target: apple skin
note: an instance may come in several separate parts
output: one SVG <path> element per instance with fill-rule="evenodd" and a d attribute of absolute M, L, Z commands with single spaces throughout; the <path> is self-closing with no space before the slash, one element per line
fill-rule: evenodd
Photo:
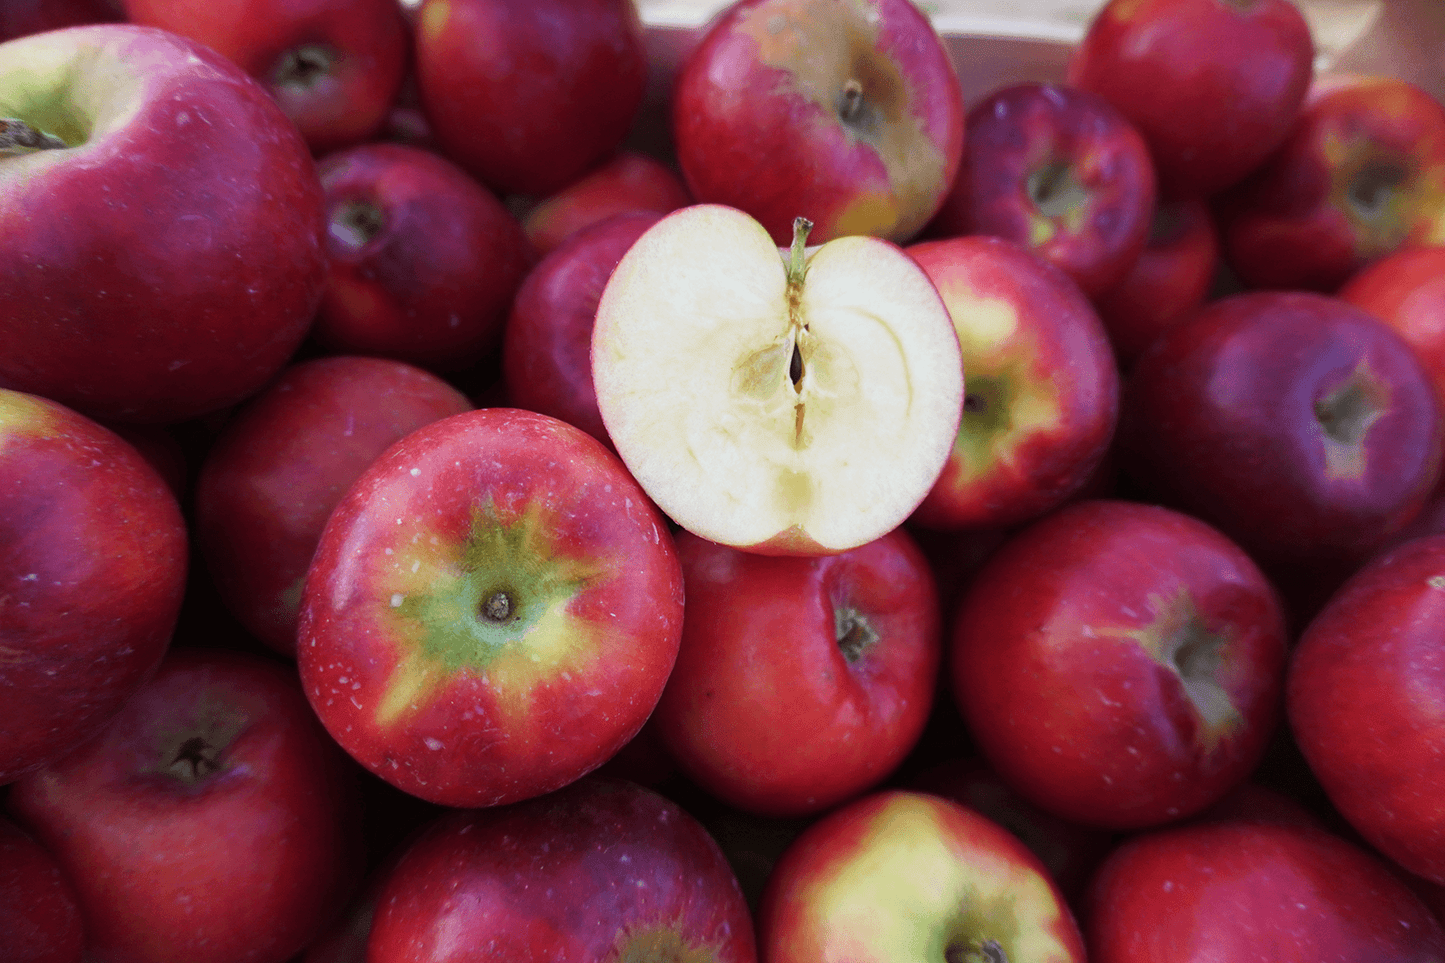
<path fill-rule="evenodd" d="M 10 819 L 0 814 L 0 932 L 5 933 L 5 960 L 9 963 L 81 963 L 84 949 L 84 927 L 74 889 L 64 876 L 58 862 L 50 852 Z"/>
<path fill-rule="evenodd" d="M 682 576 L 673 543 L 662 518 L 613 453 L 579 429 L 547 416 L 518 409 L 490 408 L 455 415 L 422 427 L 387 449 L 348 490 L 326 524 L 305 583 L 298 633 L 298 666 L 309 700 L 333 737 L 369 770 L 404 791 L 444 806 L 472 807 L 514 802 L 560 788 L 599 766 L 635 735 L 655 706 L 676 657 L 682 626 Z"/>
<path fill-rule="evenodd" d="M 174 493 L 133 446 L 92 420 L 48 399 L 0 388 L 0 599 L 0 691 L 5 692 L 5 725 L 0 728 L 0 786 L 56 760 L 102 730 L 158 666 L 169 645 L 185 592 L 189 556 L 187 530 Z"/>
<path fill-rule="evenodd" d="M 8 805 L 14 816 L 53 852 L 77 892 L 87 932 L 87 958 L 102 963 L 143 960 L 153 963 L 283 963 L 317 936 L 341 910 L 350 896 L 365 848 L 355 807 L 357 770 L 319 726 L 289 668 L 269 658 L 219 650 L 178 646 L 101 734 L 61 760 L 13 785 Z"/>
<path fill-rule="evenodd" d="M 1314 963 L 1327 959 L 1344 963 L 1408 963 L 1441 958 L 1445 948 L 1441 924 L 1415 894 L 1375 855 L 1335 835 L 1309 826 L 1258 820 L 1230 820 L 1193 823 L 1139 834 L 1121 843 L 1106 859 L 1094 877 L 1081 914 L 1091 963 L 1197 963 L 1225 959 L 1238 963 Z"/>
<path fill-rule="evenodd" d="M 329 265 L 324 294 L 311 335 L 327 353 L 369 354 L 405 361 L 437 372 L 456 372 L 491 358 L 498 350 L 511 301 L 534 261 L 519 222 L 494 194 L 453 163 L 431 151 L 404 144 L 370 143 L 329 154 L 318 164 L 318 174 L 326 193 Z"/>
<path fill-rule="evenodd" d="M 74 73 L 63 64 L 88 63 L 79 73 L 107 91 L 94 102 L 105 118 L 83 145 L 7 158 L 0 172 L 7 201 L 0 222 L 0 264 L 10 265 L 11 280 L 0 289 L 0 383 L 57 400 L 102 420 L 175 422 L 217 411 L 252 394 L 280 369 L 303 339 L 318 305 L 325 274 L 323 195 L 306 144 L 266 90 L 220 55 L 174 33 L 128 24 L 100 24 L 20 38 L 0 47 L 0 68 L 25 84 L 13 65 L 23 64 L 26 72 L 56 71 L 32 90 L 57 89 L 55 104 L 79 111 L 56 78 Z M 51 119 L 33 104 L 9 103 L 5 112 L 30 115 L 43 125 Z M 21 86 L 0 96 L 10 102 Z"/>
<path fill-rule="evenodd" d="M 7 0 L 0 8 L 0 42 L 50 30 L 96 23 L 117 22 L 125 19 L 118 0 Z"/>
<path fill-rule="evenodd" d="M 933 794 L 894 790 L 873 792 L 830 812 L 802 831 L 778 860 L 764 890 L 756 916 L 762 963 L 910 963 L 917 960 L 1024 961 L 1031 963 L 1084 963 L 1082 937 L 1065 901 L 1035 855 L 1010 832 L 968 807 Z"/>
<path fill-rule="evenodd" d="M 684 960 L 699 963 L 752 963 L 757 960 L 751 916 L 737 881 L 717 845 L 699 822 L 671 800 L 633 784 L 593 776 L 538 799 L 482 811 L 457 811 L 440 816 L 410 845 L 382 881 L 368 947 L 367 963 L 418 963 L 425 960 L 490 958 L 541 963 L 605 960 Z"/>
<path fill-rule="evenodd" d="M 122 0 L 129 22 L 157 27 L 192 38 L 226 57 L 267 87 L 316 155 L 371 139 L 378 134 L 397 95 L 409 58 L 409 37 L 398 0 L 212 0 L 202 5 L 181 0 Z"/>
<path fill-rule="evenodd" d="M 1247 287 L 1334 292 L 1362 267 L 1403 247 L 1445 243 L 1445 106 L 1420 87 L 1392 77 L 1344 75 L 1317 80 L 1286 141 L 1242 182 L 1216 201 L 1225 259 Z"/>
<path fill-rule="evenodd" d="M 1173 199 L 1209 196 L 1241 180 L 1283 142 L 1300 110 L 1313 76 L 1314 47 L 1308 23 L 1292 0 L 1250 0 L 1244 3 L 1215 0 L 1111 0 L 1096 11 L 1083 38 L 1072 52 L 1066 74 L 1069 83 L 1108 99 L 1136 126 L 1150 146 L 1163 196 Z"/>
<path fill-rule="evenodd" d="M 928 562 L 905 532 L 899 529 L 848 552 L 816 558 L 763 556 L 716 544 L 683 531 L 674 536 L 684 573 L 685 611 L 680 652 L 655 713 L 659 732 L 682 771 L 718 799 L 746 811 L 780 818 L 820 812 L 875 786 L 898 766 L 915 744 L 928 717 L 938 679 L 942 647 L 937 595 Z"/>
<path fill-rule="evenodd" d="M 1433 383 L 1409 345 L 1382 321 L 1336 298 L 1311 292 L 1247 292 L 1219 299 L 1165 331 L 1135 365 L 1126 388 L 1119 431 L 1123 467 L 1160 499 L 1200 516 L 1232 537 L 1273 571 L 1301 565 L 1333 567 L 1357 565 L 1420 512 L 1439 475 L 1441 420 Z"/>
<path fill-rule="evenodd" d="M 634 0 L 424 0 L 415 16 L 415 67 L 424 110 L 442 152 L 498 193 L 544 196 L 565 187 L 609 156 L 622 143 L 641 107 L 647 84 L 647 65 L 642 26 Z"/>
<path fill-rule="evenodd" d="M 1287 637 L 1283 607 L 1275 589 L 1244 551 L 1206 523 L 1173 510 L 1137 502 L 1096 500 L 1071 503 L 1015 534 L 984 563 L 966 592 L 953 621 L 947 652 L 952 696 L 983 756 L 1006 783 L 1037 806 L 1083 825 L 1127 831 L 1184 818 L 1205 808 L 1246 778 L 1261 759 L 1281 715 Z"/>
<path fill-rule="evenodd" d="M 1078 493 L 1093 476 L 1111 443 L 1117 421 L 1120 389 L 1119 376 L 1109 338 L 1094 307 L 1065 273 L 1024 248 L 996 237 L 964 236 L 916 243 L 904 249 L 931 278 L 952 315 L 962 350 L 966 393 L 955 447 L 932 489 L 910 518 L 919 525 L 948 529 L 1012 526 L 1038 517 Z"/>
<path fill-rule="evenodd" d="M 536 204 L 522 218 L 523 230 L 537 255 L 546 255 L 578 230 L 626 212 L 643 211 L 665 214 L 691 203 L 692 199 L 679 174 L 660 160 L 634 150 L 621 150 L 603 164 Z"/>
<path fill-rule="evenodd" d="M 695 199 L 738 207 L 759 220 L 781 247 L 791 242 L 793 218 L 803 215 L 813 222 L 812 244 L 848 235 L 869 234 L 902 243 L 913 238 L 935 213 L 957 171 L 964 136 L 961 88 L 949 56 L 930 20 L 909 0 L 746 0 L 728 5 L 686 57 L 673 83 L 671 126 L 679 167 Z M 850 89 L 860 94 L 857 116 L 847 117 Z"/>
<path fill-rule="evenodd" d="M 663 215 L 638 211 L 617 214 L 572 233 L 533 267 L 517 290 L 503 334 L 502 374 L 510 404 L 549 415 L 575 425 L 612 448 L 598 405 L 591 362 L 592 335 L 597 307 L 609 277 L 631 245 Z"/>
<path fill-rule="evenodd" d="M 1445 883 L 1445 819 L 1435 802 L 1445 790 L 1445 770 L 1439 749 L 1445 736 L 1445 668 L 1439 660 L 1439 640 L 1445 619 L 1445 534 L 1415 538 L 1368 562 L 1349 579 L 1306 627 L 1293 651 L 1287 677 L 1287 715 L 1300 749 L 1337 810 L 1375 849 L 1409 871 L 1438 884 Z"/>
<path fill-rule="evenodd" d="M 208 448 L 197 478 L 194 508 L 195 539 L 225 605 L 250 632 L 278 653 L 294 657 L 298 616 L 305 576 L 327 518 L 348 488 L 389 445 L 425 424 L 472 408 L 467 397 L 437 376 L 403 362 L 357 356 L 331 356 L 300 362 L 284 369 L 275 381 L 238 411 Z"/>
<path fill-rule="evenodd" d="M 1336 292 L 1339 298 L 1372 314 L 1395 329 L 1413 349 L 1430 375 L 1440 397 L 1445 400 L 1445 329 L 1440 319 L 1445 316 L 1445 246 L 1430 245 L 1403 248 L 1361 268 Z"/>

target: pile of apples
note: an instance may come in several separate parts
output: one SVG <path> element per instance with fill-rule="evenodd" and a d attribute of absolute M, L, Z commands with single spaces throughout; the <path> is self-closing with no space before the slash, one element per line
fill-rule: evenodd
<path fill-rule="evenodd" d="M 681 43 L 676 71 L 653 60 L 635 0 L 29 0 L 0 10 L 0 963 L 408 963 L 494 960 L 601 963 L 1133 963 L 1445 960 L 1445 106 L 1399 78 L 1317 74 L 1310 28 L 1290 0 L 1109 0 L 1057 76 L 1008 83 L 967 104 L 947 44 L 912 0 L 737 0 Z"/>

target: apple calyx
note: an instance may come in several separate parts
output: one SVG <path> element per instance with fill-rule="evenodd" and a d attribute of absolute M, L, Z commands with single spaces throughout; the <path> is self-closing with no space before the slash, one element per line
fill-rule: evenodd
<path fill-rule="evenodd" d="M 1155 614 L 1154 622 L 1132 634 L 1156 661 L 1176 673 L 1201 722 L 1195 740 L 1210 752 L 1219 743 L 1225 734 L 1242 724 L 1242 717 L 1218 679 L 1224 649 L 1230 644 L 1230 634 L 1211 629 L 1200 612 L 1191 592 L 1182 586 L 1171 600 L 1152 594 L 1149 599 L 1150 608 Z"/>
<path fill-rule="evenodd" d="M 1073 166 L 1066 161 L 1054 160 L 1033 171 L 1026 180 L 1026 189 L 1030 199 L 1040 214 L 1051 222 L 1062 218 L 1072 231 L 1076 226 L 1069 223 L 1071 214 L 1076 220 L 1088 199 L 1088 190 L 1078 179 Z"/>
<path fill-rule="evenodd" d="M 847 607 L 838 607 L 834 609 L 835 636 L 838 647 L 850 665 L 857 663 L 879 640 L 879 635 L 859 610 Z"/>
<path fill-rule="evenodd" d="M 32 126 L 23 120 L 16 118 L 0 118 L 0 157 L 31 153 L 40 150 L 63 149 L 69 146 L 61 138 Z"/>
<path fill-rule="evenodd" d="M 306 90 L 316 87 L 332 73 L 338 58 L 336 52 L 328 45 L 312 43 L 289 49 L 281 55 L 271 73 L 271 83 L 276 87 Z"/>
<path fill-rule="evenodd" d="M 221 766 L 219 759 L 220 751 L 200 736 L 192 736 L 184 741 L 169 764 L 165 767 L 165 771 L 184 782 L 193 784 L 220 770 Z"/>
<path fill-rule="evenodd" d="M 1009 963 L 1008 957 L 1000 944 L 993 939 L 986 939 L 979 942 L 950 946 L 945 952 L 945 963 Z"/>
<path fill-rule="evenodd" d="M 619 936 L 613 953 L 608 957 L 608 963 L 717 963 L 717 955 L 712 948 L 690 945 L 675 929 L 662 925 L 624 930 Z"/>
<path fill-rule="evenodd" d="M 1331 479 L 1359 478 L 1364 470 L 1364 440 L 1371 427 L 1388 409 L 1390 394 L 1388 385 L 1371 371 L 1367 360 L 1362 359 L 1346 378 L 1317 400 L 1314 405 L 1314 415 L 1323 432 L 1327 477 Z"/>
<path fill-rule="evenodd" d="M 387 225 L 385 215 L 376 204 L 363 200 L 350 200 L 333 207 L 328 220 L 328 232 L 331 238 L 347 250 L 360 251 L 373 241 Z"/>
<path fill-rule="evenodd" d="M 1357 246 L 1363 256 L 1372 256 L 1396 249 L 1410 229 L 1404 212 L 1418 205 L 1410 160 L 1365 147 L 1358 148 L 1365 155 L 1352 164 L 1343 165 L 1335 183 L 1335 203 L 1348 219 L 1357 238 Z"/>

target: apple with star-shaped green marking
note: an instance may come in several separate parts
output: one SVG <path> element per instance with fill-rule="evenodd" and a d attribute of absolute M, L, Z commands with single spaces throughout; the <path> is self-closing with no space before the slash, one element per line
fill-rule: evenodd
<path fill-rule="evenodd" d="M 343 497 L 324 529 L 303 593 L 296 659 L 309 699 L 333 738 L 372 772 L 406 792 L 442 805 L 473 808 L 518 801 L 560 788 L 604 763 L 637 732 L 655 705 L 676 658 L 682 620 L 682 572 L 662 517 L 613 453 L 586 433 L 552 417 L 515 409 L 491 408 L 451 416 L 416 430 L 383 453 Z"/>

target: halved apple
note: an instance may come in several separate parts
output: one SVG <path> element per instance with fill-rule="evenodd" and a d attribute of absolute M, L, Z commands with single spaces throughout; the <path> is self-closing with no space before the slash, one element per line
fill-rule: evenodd
<path fill-rule="evenodd" d="M 654 502 L 681 527 L 712 541 L 762 553 L 815 555 L 841 552 L 878 538 L 902 522 L 930 489 L 946 461 L 959 425 L 964 374 L 958 340 L 948 310 L 924 271 L 895 244 L 875 237 L 852 235 L 806 249 L 807 221 L 799 218 L 792 248 L 780 250 L 760 222 L 734 207 L 698 203 L 665 216 L 640 237 L 618 264 L 600 298 L 592 340 L 593 377 L 603 421 L 624 462 Z"/>

